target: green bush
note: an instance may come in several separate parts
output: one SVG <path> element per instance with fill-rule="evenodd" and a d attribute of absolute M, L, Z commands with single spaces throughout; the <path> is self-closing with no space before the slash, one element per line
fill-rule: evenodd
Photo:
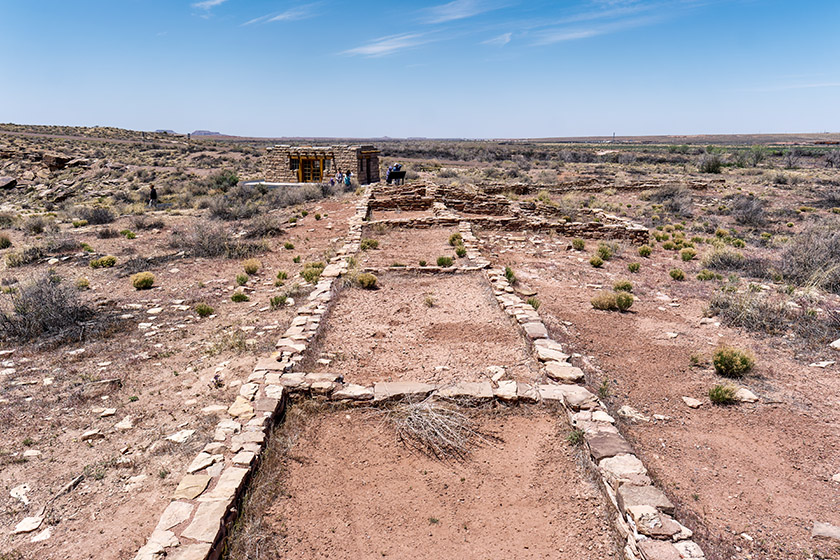
<path fill-rule="evenodd" d="M 613 286 L 613 290 L 617 292 L 627 292 L 629 293 L 633 291 L 633 287 L 630 281 L 623 280 L 616 282 Z"/>
<path fill-rule="evenodd" d="M 115 256 L 110 255 L 95 259 L 94 259 L 89 262 L 89 266 L 94 269 L 103 268 L 109 268 L 115 266 L 117 260 Z"/>
<path fill-rule="evenodd" d="M 301 261 L 301 257 L 302 256 L 298 255 L 294 257 L 293 260 L 294 263 L 300 263 Z"/>
<path fill-rule="evenodd" d="M 237 274 L 236 277 L 236 281 L 237 285 L 242 286 L 246 284 L 249 278 L 249 276 L 245 274 Z"/>
<path fill-rule="evenodd" d="M 247 259 L 242 262 L 244 271 L 249 275 L 253 275 L 257 273 L 263 264 L 257 259 Z"/>
<path fill-rule="evenodd" d="M 450 245 L 454 247 L 463 244 L 463 241 L 461 233 L 457 232 L 452 234 L 451 234 L 448 241 Z"/>
<path fill-rule="evenodd" d="M 214 313 L 214 309 L 209 305 L 205 303 L 199 303 L 195 306 L 195 310 L 198 315 L 203 318 L 211 315 Z"/>
<path fill-rule="evenodd" d="M 609 260 L 613 257 L 614 253 L 614 249 L 608 245 L 604 243 L 600 243 L 597 250 L 597 255 L 605 261 Z"/>
<path fill-rule="evenodd" d="M 356 278 L 360 286 L 364 289 L 371 290 L 376 288 L 377 284 L 377 278 L 375 275 L 368 273 L 361 273 Z"/>
<path fill-rule="evenodd" d="M 287 250 L 293 250 L 295 247 L 293 243 L 289 242 L 285 242 L 284 244 L 284 248 Z"/>
<path fill-rule="evenodd" d="M 530 297 L 525 301 L 530 305 L 531 305 L 534 310 L 538 310 L 541 304 L 539 300 L 535 297 Z"/>
<path fill-rule="evenodd" d="M 453 262 L 453 258 L 446 256 L 441 256 L 437 258 L 437 265 L 438 267 L 442 267 L 444 268 L 452 266 Z"/>
<path fill-rule="evenodd" d="M 638 273 L 640 270 L 640 263 L 636 262 L 633 262 L 628 264 L 628 268 L 629 272 L 634 273 Z"/>
<path fill-rule="evenodd" d="M 631 307 L 634 302 L 634 296 L 627 292 L 617 292 L 615 295 L 615 303 L 618 310 L 622 312 L 627 311 Z"/>
<path fill-rule="evenodd" d="M 373 239 L 369 238 L 361 239 L 360 248 L 363 252 L 371 249 L 377 249 L 379 245 L 378 240 Z"/>
<path fill-rule="evenodd" d="M 595 309 L 602 310 L 617 310 L 618 308 L 616 300 L 616 294 L 614 293 L 604 291 L 599 293 L 595 297 L 591 299 L 591 304 Z"/>
<path fill-rule="evenodd" d="M 677 249 L 677 245 L 673 242 L 670 241 L 663 243 L 662 248 L 666 250 L 673 250 Z"/>
<path fill-rule="evenodd" d="M 681 281 L 685 279 L 685 275 L 683 271 L 682 270 L 677 268 L 678 269 L 670 269 L 669 274 L 673 280 L 677 281 Z"/>
<path fill-rule="evenodd" d="M 134 234 L 131 230 L 125 229 L 118 232 L 127 239 L 134 239 L 136 238 L 136 234 Z"/>
<path fill-rule="evenodd" d="M 282 270 L 278 272 L 276 277 L 277 279 L 282 281 L 288 279 L 288 272 L 284 270 Z"/>
<path fill-rule="evenodd" d="M 572 240 L 572 246 L 575 250 L 580 251 L 581 251 L 585 250 L 585 242 L 583 239 L 577 238 Z"/>
<path fill-rule="evenodd" d="M 728 405 L 736 403 L 735 395 L 737 390 L 737 388 L 729 384 L 720 384 L 714 386 L 709 390 L 708 395 L 711 402 L 716 405 Z"/>
<path fill-rule="evenodd" d="M 134 275 L 130 278 L 135 289 L 139 290 L 150 289 L 154 285 L 155 279 L 154 275 L 150 272 L 141 272 Z"/>
<path fill-rule="evenodd" d="M 286 305 L 288 298 L 288 296 L 284 294 L 270 298 L 270 305 L 272 309 L 277 309 Z"/>
<path fill-rule="evenodd" d="M 322 218 L 321 214 L 320 213 L 316 213 L 314 216 L 314 217 L 316 221 L 320 221 Z"/>
<path fill-rule="evenodd" d="M 234 302 L 246 302 L 250 300 L 249 296 L 242 292 L 236 292 L 231 296 L 231 300 Z"/>
<path fill-rule="evenodd" d="M 308 216 L 308 211 L 306 210 L 302 210 L 301 212 L 301 216 L 304 217 Z"/>
<path fill-rule="evenodd" d="M 732 378 L 738 378 L 743 376 L 753 369 L 755 362 L 753 355 L 746 351 L 742 351 L 730 346 L 722 346 L 713 354 L 713 364 L 717 373 L 722 376 Z"/>
<path fill-rule="evenodd" d="M 505 278 L 507 279 L 508 283 L 512 285 L 516 283 L 517 280 L 514 272 L 511 267 L 507 266 L 506 265 L 504 272 Z"/>
<path fill-rule="evenodd" d="M 301 273 L 302 277 L 309 283 L 316 283 L 325 268 L 325 262 L 310 262 L 305 264 Z"/>
<path fill-rule="evenodd" d="M 639 256 L 646 258 L 650 256 L 652 252 L 652 248 L 650 246 L 646 245 L 641 245 L 643 246 L 639 247 L 638 252 Z"/>
<path fill-rule="evenodd" d="M 455 251 L 456 255 L 460 258 L 464 258 L 466 256 L 467 252 L 467 251 L 464 245 L 458 245 L 455 247 Z"/>
<path fill-rule="evenodd" d="M 687 262 L 693 260 L 696 256 L 696 251 L 691 248 L 685 248 L 680 252 L 680 256 L 683 261 Z"/>
<path fill-rule="evenodd" d="M 427 266 L 427 261 L 423 260 L 419 260 L 419 266 L 423 267 Z"/>
<path fill-rule="evenodd" d="M 598 256 L 593 256 L 590 260 L 589 262 L 593 267 L 598 268 L 602 267 L 604 263 L 604 261 Z"/>
<path fill-rule="evenodd" d="M 4 234 L 0 234 L 0 249 L 5 249 L 11 247 L 12 245 L 11 239 L 8 236 Z"/>
<path fill-rule="evenodd" d="M 76 228 L 82 227 L 88 225 L 88 221 L 86 220 L 74 220 L 73 222 L 72 220 L 72 225 L 75 229 Z"/>
<path fill-rule="evenodd" d="M 76 279 L 75 284 L 76 288 L 80 290 L 86 290 L 90 288 L 90 284 L 88 279 L 85 277 L 80 277 Z"/>
<path fill-rule="evenodd" d="M 721 276 L 707 269 L 703 269 L 697 274 L 696 278 L 701 281 L 709 281 L 719 279 L 721 278 Z"/>

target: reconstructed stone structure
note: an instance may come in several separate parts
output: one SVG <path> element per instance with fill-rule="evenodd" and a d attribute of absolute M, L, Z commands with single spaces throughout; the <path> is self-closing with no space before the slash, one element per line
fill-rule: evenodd
<path fill-rule="evenodd" d="M 333 146 L 325 147 L 277 145 L 268 149 L 265 159 L 265 180 L 269 182 L 284 183 L 318 183 L 326 181 L 338 172 L 346 173 L 351 172 L 353 177 L 363 184 L 379 182 L 379 151 L 373 145 L 345 146 Z"/>

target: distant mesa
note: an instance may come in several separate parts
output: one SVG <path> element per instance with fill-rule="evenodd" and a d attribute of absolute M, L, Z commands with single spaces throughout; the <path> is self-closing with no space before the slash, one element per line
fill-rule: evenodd
<path fill-rule="evenodd" d="M 196 130 L 191 133 L 193 137 L 194 136 L 219 136 L 222 134 L 219 132 L 204 130 Z"/>

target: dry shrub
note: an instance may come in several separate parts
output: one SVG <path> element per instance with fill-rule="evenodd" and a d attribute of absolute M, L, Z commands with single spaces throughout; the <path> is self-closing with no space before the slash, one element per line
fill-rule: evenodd
<path fill-rule="evenodd" d="M 446 460 L 450 459 L 465 460 L 470 454 L 472 446 L 488 441 L 488 437 L 478 431 L 472 419 L 454 408 L 428 397 L 419 403 L 405 402 L 391 408 L 386 412 L 386 418 L 396 430 L 399 440 L 410 447 L 439 460 Z"/>
<path fill-rule="evenodd" d="M 165 225 L 164 221 L 159 218 L 150 218 L 144 215 L 137 215 L 131 218 L 131 222 L 133 229 L 140 230 L 163 229 Z"/>
<path fill-rule="evenodd" d="M 72 213 L 77 219 L 86 221 L 90 224 L 95 225 L 101 225 L 110 223 L 114 221 L 116 217 L 113 211 L 107 208 L 99 207 L 87 207 L 81 206 L 75 208 Z"/>
<path fill-rule="evenodd" d="M 285 229 L 278 216 L 267 214 L 260 214 L 249 223 L 246 229 L 246 237 L 251 238 L 277 237 L 285 233 Z"/>
<path fill-rule="evenodd" d="M 795 334 L 807 347 L 820 348 L 837 338 L 840 328 L 840 309 L 825 309 L 819 312 L 808 308 L 807 302 L 803 301 L 795 306 L 788 305 L 779 301 L 771 301 L 766 295 L 751 292 L 745 293 L 718 292 L 711 298 L 708 313 L 719 317 L 722 324 L 727 326 L 742 327 L 748 330 L 772 335 Z"/>
<path fill-rule="evenodd" d="M 208 257 L 247 258 L 265 252 L 267 248 L 264 243 L 248 243 L 233 238 L 222 225 L 201 221 L 196 223 L 190 228 L 173 232 L 170 242 L 170 247 L 183 251 L 195 257 Z"/>
<path fill-rule="evenodd" d="M 57 336 L 64 338 L 80 338 L 85 332 L 85 323 L 94 316 L 93 310 L 81 302 L 76 289 L 61 282 L 61 278 L 54 274 L 49 273 L 41 276 L 31 283 L 23 286 L 9 295 L 8 305 L 4 302 L 0 308 L 0 339 L 8 340 L 32 341 L 42 337 Z"/>
<path fill-rule="evenodd" d="M 766 205 L 764 201 L 753 196 L 748 196 L 740 194 L 733 196 L 730 205 L 730 214 L 739 225 L 762 226 L 766 222 L 765 209 Z"/>
<path fill-rule="evenodd" d="M 693 216 L 693 203 L 691 194 L 687 188 L 677 185 L 666 185 L 653 192 L 650 196 L 650 200 L 662 204 L 666 211 L 680 216 L 687 217 Z"/>
<path fill-rule="evenodd" d="M 787 280 L 801 284 L 807 284 L 823 288 L 835 293 L 840 293 L 840 231 L 837 222 L 831 224 L 811 226 L 793 239 L 783 250 L 781 256 L 780 271 Z"/>

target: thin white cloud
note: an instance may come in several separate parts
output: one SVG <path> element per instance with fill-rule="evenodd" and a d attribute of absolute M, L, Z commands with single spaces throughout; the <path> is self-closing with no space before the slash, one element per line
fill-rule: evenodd
<path fill-rule="evenodd" d="M 490 2 L 479 0 L 454 0 L 448 3 L 432 7 L 428 9 L 429 16 L 426 22 L 434 24 L 443 23 L 472 17 L 488 11 L 499 9 L 501 5 L 495 2 Z"/>
<path fill-rule="evenodd" d="M 484 41 L 480 44 L 482 44 L 497 46 L 503 46 L 509 43 L 512 37 L 512 33 L 508 32 Z"/>
<path fill-rule="evenodd" d="M 658 16 L 650 16 L 618 21 L 598 26 L 594 26 L 586 28 L 577 28 L 563 27 L 549 28 L 534 34 L 536 38 L 532 45 L 539 46 L 543 46 L 563 42 L 585 39 L 597 36 L 614 33 L 628 29 L 650 25 L 661 22 L 663 18 Z"/>
<path fill-rule="evenodd" d="M 379 57 L 389 55 L 401 50 L 407 49 L 427 42 L 420 39 L 424 34 L 410 33 L 383 37 L 375 40 L 365 45 L 344 51 L 342 54 L 372 57 Z"/>
<path fill-rule="evenodd" d="M 258 17 L 243 23 L 242 26 L 246 26 L 261 23 L 296 21 L 313 17 L 316 15 L 313 9 L 320 3 L 314 3 L 305 5 L 294 7 L 279 13 L 273 13 Z"/>
<path fill-rule="evenodd" d="M 208 10 L 222 4 L 228 0 L 204 0 L 202 1 L 191 4 L 193 8 L 195 8 Z"/>

